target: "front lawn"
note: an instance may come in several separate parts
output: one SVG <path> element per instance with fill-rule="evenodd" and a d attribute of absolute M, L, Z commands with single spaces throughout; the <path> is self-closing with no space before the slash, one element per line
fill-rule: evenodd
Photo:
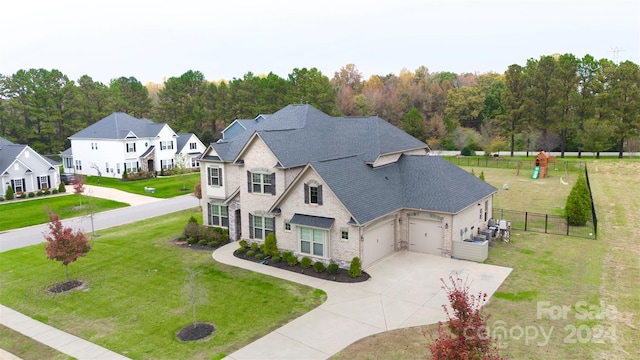
<path fill-rule="evenodd" d="M 65 280 L 64 268 L 60 263 L 46 260 L 42 244 L 0 253 L 0 303 L 34 318 L 134 359 L 211 359 L 234 351 L 316 307 L 327 297 L 323 292 L 289 282 L 217 263 L 211 258 L 211 251 L 201 251 L 175 246 L 171 242 L 182 230 L 193 212 L 184 211 L 103 231 L 100 237 L 92 241 L 94 246 L 87 256 L 69 265 L 70 278 L 86 281 L 83 289 L 55 295 L 47 292 L 49 286 Z M 188 278 L 190 271 L 196 271 L 197 321 L 215 323 L 216 329 L 213 337 L 203 341 L 183 343 L 176 339 L 176 332 L 193 322 L 193 318 Z"/>
<path fill-rule="evenodd" d="M 188 194 L 193 192 L 196 182 L 199 181 L 199 173 L 189 173 L 189 174 L 170 176 L 171 177 L 159 177 L 143 180 L 127 181 L 123 181 L 119 179 L 102 176 L 98 184 L 98 176 L 87 176 L 85 183 L 89 185 L 97 185 L 117 189 L 131 193 L 159 198 L 168 198 Z M 155 193 L 145 192 L 145 188 L 155 188 Z"/>
<path fill-rule="evenodd" d="M 47 206 L 62 219 L 89 215 L 92 211 L 95 213 L 118 208 L 129 206 L 128 204 L 106 199 L 90 197 L 84 195 L 68 194 L 35 199 L 22 199 L 0 202 L 0 210 L 3 214 L 0 224 L 0 231 L 25 227 L 50 222 L 46 210 Z M 82 199 L 82 206 L 80 206 L 80 195 Z"/>

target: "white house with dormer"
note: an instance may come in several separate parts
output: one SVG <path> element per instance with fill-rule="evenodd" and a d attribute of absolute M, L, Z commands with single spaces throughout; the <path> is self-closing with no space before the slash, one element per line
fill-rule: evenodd
<path fill-rule="evenodd" d="M 177 153 L 183 152 L 196 159 L 205 147 L 194 134 L 184 134 L 184 140 L 165 123 L 155 123 L 148 119 L 139 119 L 117 111 L 69 137 L 72 146 L 61 154 L 63 162 L 64 172 L 94 176 L 98 175 L 117 178 L 121 178 L 124 171 L 132 172 L 145 171 L 160 172 L 174 167 L 174 163 Z M 197 165 L 197 162 L 189 161 L 188 166 Z"/>
<path fill-rule="evenodd" d="M 16 144 L 4 138 L 0 137 L 0 184 L 2 184 L 2 192 L 0 196 L 4 197 L 8 186 L 13 189 L 14 194 L 26 193 L 57 189 L 60 183 L 58 166 L 55 162 L 48 158 L 41 155 L 27 145 Z"/>

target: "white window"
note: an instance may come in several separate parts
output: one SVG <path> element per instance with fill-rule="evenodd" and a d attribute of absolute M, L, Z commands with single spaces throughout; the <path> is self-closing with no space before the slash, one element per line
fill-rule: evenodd
<path fill-rule="evenodd" d="M 134 162 L 127 162 L 125 163 L 125 167 L 126 171 L 136 173 L 138 172 L 138 162 L 136 161 L 132 161 Z"/>
<path fill-rule="evenodd" d="M 216 204 L 210 204 L 209 213 L 209 221 L 210 225 L 220 227 L 228 228 L 228 210 L 227 206 Z"/>
<path fill-rule="evenodd" d="M 109 164 L 107 161 L 105 164 L 106 173 L 109 173 Z"/>
<path fill-rule="evenodd" d="M 81 160 L 75 160 L 75 169 L 78 170 L 82 170 L 82 165 Z"/>
<path fill-rule="evenodd" d="M 50 188 L 49 179 L 49 177 L 47 176 L 39 176 L 38 179 L 38 189 L 46 189 Z"/>
<path fill-rule="evenodd" d="M 120 174 L 120 163 L 118 163 L 116 164 L 117 174 Z"/>
<path fill-rule="evenodd" d="M 251 192 L 256 193 L 273 194 L 274 190 L 272 182 L 273 177 L 271 176 L 274 174 L 260 173 L 251 173 Z"/>
<path fill-rule="evenodd" d="M 196 150 L 197 148 L 197 144 L 195 142 L 191 142 L 189 143 L 190 149 L 191 150 Z"/>
<path fill-rule="evenodd" d="M 199 167 L 200 165 L 199 161 L 196 157 L 192 157 L 191 160 L 191 166 L 192 168 Z"/>
<path fill-rule="evenodd" d="M 13 179 L 12 181 L 11 179 L 12 186 L 14 193 L 21 193 L 25 191 L 23 179 Z"/>
<path fill-rule="evenodd" d="M 160 144 L 161 150 L 168 150 L 173 149 L 173 141 L 161 141 Z"/>
<path fill-rule="evenodd" d="M 126 151 L 127 153 L 136 152 L 136 148 L 135 143 L 126 143 Z"/>
<path fill-rule="evenodd" d="M 291 232 L 291 227 L 290 220 L 285 220 L 284 223 L 284 227 L 285 231 L 289 232 L 290 230 Z"/>
<path fill-rule="evenodd" d="M 207 169 L 208 173 L 208 185 L 213 186 L 222 186 L 222 172 L 220 168 L 216 167 L 210 167 Z"/>
<path fill-rule="evenodd" d="M 253 238 L 258 239 L 265 239 L 268 234 L 274 231 L 274 217 L 254 216 L 250 215 L 251 220 L 250 223 L 251 226 L 249 231 L 253 234 Z"/>
<path fill-rule="evenodd" d="M 306 204 L 314 204 L 321 205 L 323 204 L 322 197 L 322 185 L 313 182 L 304 185 L 304 192 L 305 190 L 304 199 Z"/>
<path fill-rule="evenodd" d="M 484 221 L 487 221 L 488 216 L 488 212 L 489 202 L 488 200 L 485 201 L 484 216 Z"/>
<path fill-rule="evenodd" d="M 169 159 L 167 160 L 161 160 L 161 168 L 165 170 L 172 169 L 173 167 L 173 159 Z"/>
<path fill-rule="evenodd" d="M 93 143 L 92 141 L 91 145 L 91 149 L 94 150 L 98 150 L 98 143 Z"/>
<path fill-rule="evenodd" d="M 326 257 L 326 247 L 325 245 L 328 231 L 314 228 L 299 227 L 299 240 L 300 252 L 308 254 L 317 256 Z"/>
<path fill-rule="evenodd" d="M 347 228 L 342 228 L 341 231 L 341 239 L 346 240 L 350 239 L 349 238 L 349 232 Z"/>
<path fill-rule="evenodd" d="M 64 157 L 64 167 L 67 168 L 73 168 L 73 162 L 72 158 L 70 158 L 66 157 L 65 159 Z"/>

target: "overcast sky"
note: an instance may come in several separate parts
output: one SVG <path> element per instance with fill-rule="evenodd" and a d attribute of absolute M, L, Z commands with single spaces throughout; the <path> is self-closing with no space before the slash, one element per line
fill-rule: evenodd
<path fill-rule="evenodd" d="M 85 74 L 107 85 L 112 78 L 133 76 L 142 82 L 162 82 L 164 78 L 179 76 L 189 70 L 200 70 L 208 80 L 240 78 L 249 71 L 258 74 L 274 73 L 285 78 L 294 68 L 315 67 L 330 78 L 343 66 L 352 62 L 366 78 L 372 75 L 398 74 L 403 67 L 412 71 L 424 64 L 430 71 L 473 72 L 504 72 L 510 64 L 525 64 L 527 59 L 555 53 L 571 53 L 579 57 L 589 54 L 599 58 L 640 63 L 640 0 L 557 0 L 531 1 L 509 0 L 498 1 L 446 0 L 315 0 L 222 0 L 3 0 L 0 8 L 3 33 L 0 39 L 0 74 L 10 75 L 21 69 L 37 68 L 58 69 L 74 80 Z"/>

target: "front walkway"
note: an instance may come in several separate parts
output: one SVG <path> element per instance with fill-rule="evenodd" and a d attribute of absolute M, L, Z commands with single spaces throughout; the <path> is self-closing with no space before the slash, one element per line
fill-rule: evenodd
<path fill-rule="evenodd" d="M 239 259 L 233 256 L 233 252 L 238 246 L 236 242 L 215 250 L 213 257 L 216 261 L 303 284 L 324 290 L 327 294 L 327 301 L 315 309 L 228 356 L 231 360 L 268 359 L 326 359 L 359 339 L 381 332 L 408 327 L 431 324 L 447 320 L 441 305 L 449 304 L 440 279 L 446 279 L 450 276 L 468 279 L 472 295 L 482 291 L 491 296 L 511 272 L 510 268 L 445 258 L 433 255 L 404 251 L 396 252 L 365 270 L 372 276 L 368 281 L 354 284 L 337 283 Z"/>

